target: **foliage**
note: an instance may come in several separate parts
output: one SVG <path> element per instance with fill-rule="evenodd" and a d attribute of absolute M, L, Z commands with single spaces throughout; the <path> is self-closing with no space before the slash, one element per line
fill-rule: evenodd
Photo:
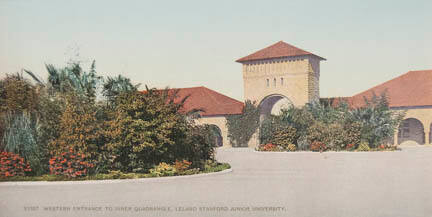
<path fill-rule="evenodd" d="M 140 84 L 136 85 L 132 84 L 129 78 L 124 77 L 121 75 L 116 76 L 118 77 L 107 77 L 103 84 L 102 90 L 102 94 L 106 97 L 108 102 L 112 104 L 113 103 L 114 103 L 117 96 L 125 92 L 133 92 L 137 91 Z"/>
<path fill-rule="evenodd" d="M 16 153 L 23 157 L 26 161 L 30 163 L 31 168 L 33 168 L 33 171 L 37 176 L 47 171 L 48 155 L 47 149 L 39 144 L 37 140 L 37 133 L 38 123 L 30 118 L 28 114 L 23 113 L 14 115 L 12 113 L 8 112 L 5 117 L 6 121 L 4 122 L 9 123 L 7 127 L 3 138 L 3 142 L 5 145 L 4 150 L 10 152 Z"/>
<path fill-rule="evenodd" d="M 296 129 L 296 137 L 293 142 L 299 150 L 307 150 L 313 148 L 309 145 L 316 141 L 326 144 L 326 149 L 338 151 L 348 149 L 345 145 L 352 144 L 356 147 L 362 141 L 368 142 L 372 148 L 376 148 L 388 138 L 391 137 L 402 120 L 405 113 L 392 110 L 388 107 L 388 101 L 385 93 L 378 97 L 374 94 L 370 100 L 365 98 L 366 106 L 353 109 L 349 109 L 347 102 L 341 101 L 336 104 L 330 101 L 315 102 L 308 104 L 303 107 L 291 107 L 287 109 L 283 109 L 280 115 L 276 116 L 271 116 L 262 123 L 260 129 L 260 136 L 261 144 L 273 143 L 285 146 L 276 141 L 272 140 L 273 135 L 284 136 L 288 136 L 288 133 L 282 133 L 279 131 L 288 125 Z M 287 141 L 285 144 L 291 143 Z"/>
<path fill-rule="evenodd" d="M 39 109 L 37 112 L 37 121 L 38 125 L 37 130 L 37 141 L 39 145 L 47 149 L 50 143 L 54 140 L 59 137 L 61 131 L 60 128 L 61 117 L 65 108 L 65 100 L 58 97 L 50 97 L 47 92 L 44 90 L 40 92 L 39 103 Z"/>
<path fill-rule="evenodd" d="M 76 156 L 85 154 L 86 158 L 93 166 L 92 171 L 98 173 L 117 170 L 126 174 L 130 172 L 145 172 L 162 162 L 172 164 L 177 160 L 182 160 L 184 168 L 178 170 L 183 174 L 193 174 L 206 167 L 206 161 L 214 159 L 214 148 L 218 132 L 209 125 L 196 126 L 187 115 L 201 111 L 196 109 L 185 113 L 181 110 L 187 97 L 177 100 L 177 91 L 148 89 L 142 92 L 137 91 L 138 85 L 132 85 L 129 79 L 121 76 L 106 79 L 102 91 L 106 101 L 96 101 L 97 91 L 103 79 L 97 75 L 94 61 L 89 71 L 82 70 L 81 62 L 74 61 L 62 68 L 46 65 L 49 76 L 46 83 L 30 71 L 24 70 L 38 85 L 33 85 L 20 74 L 8 76 L 0 82 L 0 142 L 7 141 L 7 149 L 21 154 L 30 164 L 37 176 L 48 171 L 50 155 L 55 157 L 50 161 L 55 164 L 64 161 L 61 155 L 71 150 Z M 72 173 L 66 168 L 69 172 L 68 176 L 82 176 L 84 172 L 76 171 Z M 59 175 L 65 171 L 54 171 Z M 4 149 L 4 145 L 0 143 L 0 149 Z"/>
<path fill-rule="evenodd" d="M 388 101 L 385 91 L 380 97 L 374 94 L 370 100 L 365 98 L 366 107 L 364 107 L 351 110 L 349 114 L 349 119 L 354 122 L 357 122 L 361 124 L 361 141 L 367 141 L 371 147 L 376 147 L 384 142 L 388 138 L 392 136 L 399 125 L 403 119 L 405 112 L 399 112 L 391 110 L 388 106 Z"/>
<path fill-rule="evenodd" d="M 345 142 L 346 138 L 345 136 L 345 132 L 342 126 L 338 123 L 326 124 L 322 122 L 316 122 L 311 126 L 309 128 L 307 137 L 310 142 L 320 141 L 327 145 L 327 149 L 328 148 L 335 150 L 339 150 L 343 149 L 346 143 Z"/>
<path fill-rule="evenodd" d="M 91 172 L 95 165 L 89 162 L 87 157 L 83 154 L 77 153 L 70 147 L 69 151 L 61 153 L 60 155 L 52 157 L 49 161 L 49 165 L 50 173 L 56 175 L 62 175 L 68 177 L 80 177 L 85 176 Z"/>
<path fill-rule="evenodd" d="M 278 128 L 279 124 L 280 126 L 280 121 L 279 116 L 269 115 L 268 117 L 263 120 L 260 126 L 259 131 L 259 136 L 260 144 L 266 144 L 271 143 L 271 141 L 274 129 Z"/>
<path fill-rule="evenodd" d="M 391 151 L 402 150 L 396 146 L 392 145 L 388 145 L 382 144 L 376 148 L 374 148 L 372 149 L 371 147 L 370 151 Z"/>
<path fill-rule="evenodd" d="M 277 129 L 274 130 L 271 141 L 272 141 L 272 143 L 282 147 L 285 148 L 287 148 L 289 144 L 290 144 L 294 143 L 297 139 L 296 129 L 293 127 L 289 126 L 285 126 L 285 127 Z"/>
<path fill-rule="evenodd" d="M 214 160 L 214 156 L 215 138 L 213 133 L 212 135 L 211 125 L 201 125 L 195 126 L 190 124 L 186 132 L 187 134 L 185 140 L 181 143 L 176 145 L 174 151 L 173 155 L 178 158 L 185 159 L 192 162 L 192 166 L 196 168 L 201 168 L 201 169 L 205 166 L 205 162 L 209 160 Z"/>
<path fill-rule="evenodd" d="M 214 138 L 214 147 L 219 147 L 223 145 L 223 140 L 221 131 L 219 127 L 215 125 L 208 125 L 209 130 L 209 134 L 207 134 L 213 138 Z"/>
<path fill-rule="evenodd" d="M 228 137 L 233 147 L 247 147 L 247 145 L 252 136 L 257 130 L 259 126 L 259 121 L 260 115 L 259 110 L 255 102 L 250 102 L 252 101 L 247 100 L 240 115 L 231 115 L 227 117 L 227 121 L 226 125 L 228 129 Z"/>
<path fill-rule="evenodd" d="M 193 163 L 186 160 L 178 161 L 177 159 L 174 164 L 174 167 L 176 171 L 178 174 L 182 174 L 190 168 L 192 164 Z"/>
<path fill-rule="evenodd" d="M 309 143 L 306 135 L 301 135 L 303 136 L 299 136 L 299 138 L 297 140 L 297 149 L 300 150 L 308 150 L 310 146 L 310 144 Z"/>
<path fill-rule="evenodd" d="M 231 167 L 230 164 L 226 163 L 218 163 L 214 164 L 210 165 L 212 166 L 206 167 L 205 168 L 202 172 L 203 173 L 209 173 L 222 171 L 228 169 L 232 168 Z"/>
<path fill-rule="evenodd" d="M 308 141 L 313 142 L 318 141 L 322 141 L 329 142 L 325 139 L 328 137 L 327 132 L 327 127 L 324 123 L 320 122 L 314 122 L 308 129 L 307 133 L 307 137 Z"/>
<path fill-rule="evenodd" d="M 313 141 L 315 142 L 312 142 L 310 146 L 310 150 L 316 152 L 322 152 L 326 150 L 327 150 L 327 149 L 326 145 L 322 142 L 318 141 Z"/>
<path fill-rule="evenodd" d="M 32 85 L 28 80 L 24 78 L 21 74 L 17 73 L 12 75 L 6 75 L 6 78 L 0 81 L 0 113 L 14 113 L 12 114 L 21 113 L 30 113 L 34 112 L 38 110 L 38 103 L 39 99 L 36 86 Z"/>
<path fill-rule="evenodd" d="M 352 143 L 350 143 L 346 145 L 346 150 L 348 151 L 352 151 L 356 149 L 356 145 Z"/>
<path fill-rule="evenodd" d="M 135 172 L 143 172 L 147 171 L 154 166 L 162 162 L 173 162 L 177 159 L 185 159 L 194 163 L 196 158 L 207 157 L 212 154 L 214 139 L 211 144 L 201 144 L 201 142 L 207 140 L 199 133 L 203 133 L 199 127 L 193 128 L 187 121 L 185 115 L 179 112 L 187 98 L 182 99 L 178 104 L 173 101 L 177 96 L 177 92 L 171 92 L 147 88 L 145 92 L 126 92 L 118 96 L 116 100 L 117 106 L 108 125 L 107 135 L 109 138 L 108 148 L 115 157 L 114 162 L 116 168 L 124 172 L 134 171 Z"/>
<path fill-rule="evenodd" d="M 257 147 L 257 150 L 260 151 L 270 151 L 277 152 L 282 150 L 282 148 L 280 146 L 270 143 L 266 144 L 262 144 Z"/>
<path fill-rule="evenodd" d="M 366 142 L 361 142 L 358 147 L 357 150 L 358 151 L 370 151 L 370 148 L 368 143 Z"/>
<path fill-rule="evenodd" d="M 62 68 L 57 68 L 51 64 L 47 64 L 46 68 L 49 74 L 48 79 L 49 86 L 51 93 L 68 93 L 72 92 L 91 98 L 96 98 L 96 91 L 98 86 L 102 80 L 102 77 L 97 75 L 95 68 L 95 61 L 93 61 L 89 71 L 88 72 L 83 70 L 79 61 L 74 61 L 69 63 L 66 67 Z"/>
<path fill-rule="evenodd" d="M 344 126 L 344 139 L 345 139 L 344 143 L 347 144 L 352 144 L 356 145 L 360 144 L 361 140 L 361 135 L 362 125 L 358 122 L 346 122 Z"/>
<path fill-rule="evenodd" d="M 0 178 L 4 178 L 18 176 L 23 176 L 29 172 L 31 172 L 31 168 L 29 164 L 25 162 L 24 158 L 21 157 L 17 154 L 10 152 L 1 152 L 0 155 Z"/>
<path fill-rule="evenodd" d="M 97 119 L 97 109 L 92 102 L 81 96 L 72 93 L 65 96 L 65 109 L 61 115 L 59 128 L 60 132 L 59 137 L 54 140 L 49 144 L 51 152 L 55 155 L 65 152 L 71 148 L 78 153 L 85 154 L 90 158 L 94 160 L 100 158 L 100 155 L 104 153 L 103 139 L 104 134 L 101 121 Z"/>
<path fill-rule="evenodd" d="M 67 181 L 90 180 L 96 180 L 119 179 L 129 179 L 148 178 L 155 177 L 151 174 L 147 173 L 124 173 L 120 171 L 116 170 L 111 170 L 107 173 L 99 173 L 92 175 L 83 176 L 77 177 L 69 177 L 50 174 L 47 174 L 39 176 L 22 176 L 6 177 L 0 178 L 0 182 L 7 181 Z M 216 163 L 210 167 L 206 167 L 206 169 L 201 171 L 198 168 L 190 169 L 179 175 L 190 175 L 202 173 L 209 173 L 222 171 L 231 168 L 228 163 Z"/>
<path fill-rule="evenodd" d="M 38 110 L 38 100 L 39 100 L 37 87 L 33 85 L 26 79 L 21 74 L 17 73 L 15 74 L 7 74 L 5 78 L 0 81 L 0 150 L 4 150 L 4 133 L 7 131 L 11 124 L 11 123 L 7 121 L 14 121 L 10 118 L 6 117 L 8 115 L 13 117 L 24 113 L 31 114 Z"/>
<path fill-rule="evenodd" d="M 156 166 L 152 169 L 150 169 L 150 174 L 153 176 L 158 177 L 167 176 L 171 176 L 175 175 L 177 171 L 176 171 L 175 167 L 171 165 L 164 162 L 162 162 Z"/>
<path fill-rule="evenodd" d="M 291 143 L 292 144 L 288 144 L 286 147 L 286 151 L 287 150 L 291 152 L 295 152 L 297 149 L 296 145 L 295 145 Z"/>
<path fill-rule="evenodd" d="M 291 126 L 295 128 L 299 137 L 299 138 L 307 135 L 307 131 L 310 125 L 312 125 L 314 121 L 314 119 L 312 115 L 305 107 L 301 108 L 297 108 L 297 107 L 292 106 L 290 107 L 282 110 L 280 116 L 280 120 L 283 124 Z"/>
<path fill-rule="evenodd" d="M 348 111 L 348 107 L 347 103 L 343 102 L 340 102 L 337 106 L 327 103 L 311 102 L 313 103 L 306 104 L 305 108 L 312 116 L 315 121 L 321 122 L 325 124 L 329 124 L 337 122 L 341 122 L 345 120 L 345 115 Z"/>

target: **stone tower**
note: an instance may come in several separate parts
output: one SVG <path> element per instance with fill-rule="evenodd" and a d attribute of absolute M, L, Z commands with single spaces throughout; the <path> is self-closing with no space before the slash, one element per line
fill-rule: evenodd
<path fill-rule="evenodd" d="M 236 61 L 242 64 L 244 87 L 244 99 L 254 101 L 259 105 L 262 120 L 271 113 L 276 104 L 283 99 L 294 106 L 302 106 L 308 103 L 319 100 L 319 91 L 320 61 L 326 59 L 281 41 L 240 59 Z M 258 145 L 257 135 L 255 135 L 249 145 L 254 146 Z"/>
<path fill-rule="evenodd" d="M 286 97 L 295 106 L 301 106 L 309 102 L 319 100 L 319 91 L 320 61 L 326 59 L 293 46 L 282 41 L 280 41 L 275 44 L 235 61 L 243 64 L 244 95 L 245 100 L 251 100 L 261 104 L 263 101 L 272 96 Z"/>

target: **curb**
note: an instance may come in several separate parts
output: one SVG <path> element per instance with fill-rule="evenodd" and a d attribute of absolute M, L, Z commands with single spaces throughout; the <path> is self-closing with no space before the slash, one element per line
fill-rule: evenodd
<path fill-rule="evenodd" d="M 205 173 L 192 175 L 174 176 L 166 177 L 141 178 L 135 179 L 120 179 L 98 180 L 94 180 L 72 181 L 28 181 L 6 182 L 0 182 L 0 187 L 7 186 L 46 186 L 59 185 L 94 184 L 101 184 L 124 183 L 139 183 L 154 182 L 167 181 L 181 179 L 195 178 L 209 176 L 220 175 L 232 172 L 234 170 L 230 169 L 226 169 L 218 172 L 209 173 Z"/>
<path fill-rule="evenodd" d="M 253 152 L 262 154 L 261 153 L 266 154 L 270 153 L 287 154 L 299 154 L 312 153 L 319 154 L 336 153 L 374 153 L 385 153 L 383 152 L 393 153 L 403 151 L 401 150 L 397 150 L 391 151 L 385 150 L 387 151 L 363 151 L 365 152 L 359 151 L 328 151 L 322 152 L 304 151 L 286 152 L 281 151 L 277 152 L 269 151 L 259 151 L 253 150 Z"/>

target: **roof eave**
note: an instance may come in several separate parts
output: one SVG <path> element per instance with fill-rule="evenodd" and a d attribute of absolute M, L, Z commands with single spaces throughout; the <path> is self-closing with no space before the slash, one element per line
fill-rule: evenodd
<path fill-rule="evenodd" d="M 314 54 L 307 54 L 303 55 L 289 56 L 274 57 L 268 58 L 260 58 L 256 59 L 244 60 L 243 59 L 247 58 L 245 57 L 241 58 L 235 61 L 235 62 L 242 63 L 254 61 L 268 60 L 273 59 L 277 59 L 289 57 L 297 57 L 308 56 L 312 56 L 317 58 L 321 61 L 325 61 L 328 60 L 324 58 Z"/>

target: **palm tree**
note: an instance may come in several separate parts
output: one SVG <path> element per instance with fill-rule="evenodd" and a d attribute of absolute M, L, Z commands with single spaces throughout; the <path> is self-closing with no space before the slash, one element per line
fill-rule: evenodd
<path fill-rule="evenodd" d="M 128 92 L 137 91 L 140 84 L 133 85 L 130 80 L 131 79 L 121 76 L 123 75 L 119 75 L 116 77 L 107 77 L 103 84 L 102 90 L 102 94 L 106 97 L 108 101 L 112 103 L 115 100 L 116 96 L 117 96 L 123 92 Z"/>
<path fill-rule="evenodd" d="M 41 79 L 40 79 L 32 72 L 28 70 L 24 70 L 27 74 L 31 76 L 38 84 L 44 87 L 48 87 L 51 94 L 58 93 L 66 93 L 72 91 L 85 96 L 92 98 L 96 97 L 96 91 L 98 86 L 102 80 L 102 77 L 97 75 L 95 68 L 95 61 L 93 61 L 90 70 L 87 72 L 83 70 L 79 62 L 72 62 L 67 66 L 63 68 L 57 68 L 51 64 L 46 64 L 46 68 L 48 72 L 48 82 L 46 83 Z"/>

